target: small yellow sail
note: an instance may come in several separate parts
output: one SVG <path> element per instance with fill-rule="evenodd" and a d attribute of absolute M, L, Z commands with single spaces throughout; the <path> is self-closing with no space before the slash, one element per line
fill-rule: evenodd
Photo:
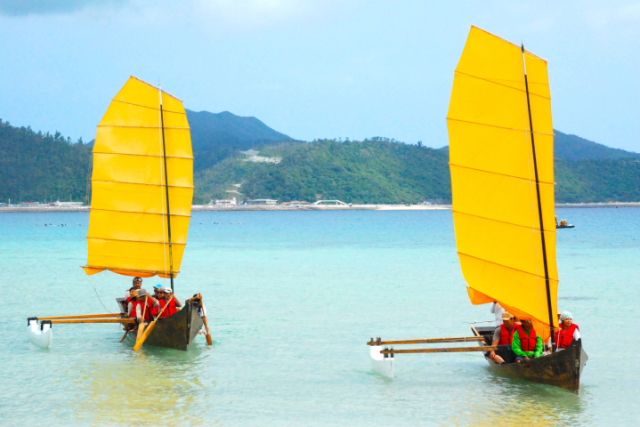
<path fill-rule="evenodd" d="M 462 270 L 468 285 L 468 292 L 473 305 L 497 301 L 517 317 L 533 318 L 539 333 L 549 336 L 550 314 L 548 307 L 547 281 L 549 285 L 552 317 L 556 320 L 558 277 L 556 262 L 556 234 L 554 214 L 554 174 L 553 151 L 554 139 L 547 62 L 515 45 L 476 27 L 472 27 L 462 56 L 456 69 L 448 119 L 454 219 L 457 244 Z M 534 135 L 538 180 L 537 184 L 531 131 Z M 531 124 L 525 80 L 527 74 L 531 116 Z M 547 266 L 546 271 L 542 237 L 545 245 Z M 542 234 L 540 216 L 544 225 Z"/>
<path fill-rule="evenodd" d="M 167 278 L 179 272 L 187 241 L 193 195 L 193 159 L 190 130 L 184 106 L 180 100 L 132 76 L 113 100 L 98 128 L 95 144 L 92 183 L 92 205 L 88 238 L 88 263 L 84 271 L 90 275 L 106 270 L 129 276 L 151 277 L 157 275 Z M 168 179 L 169 206 L 167 206 L 166 175 Z M 169 237 L 168 220 L 171 226 L 171 243 Z"/>

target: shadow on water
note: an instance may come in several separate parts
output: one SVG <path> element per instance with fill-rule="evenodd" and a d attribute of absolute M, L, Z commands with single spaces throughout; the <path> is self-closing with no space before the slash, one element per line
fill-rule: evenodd
<path fill-rule="evenodd" d="M 210 362 L 211 350 L 197 346 L 186 352 L 156 347 L 143 347 L 139 353 L 134 353 L 128 339 L 122 345 L 120 351 L 81 366 L 72 374 L 70 379 L 84 395 L 72 401 L 70 409 L 73 418 L 83 424 L 96 425 L 127 425 L 152 426 L 172 424 L 185 425 L 205 425 L 205 414 L 204 405 L 210 407 L 212 403 L 206 402 L 204 388 L 216 387 L 215 383 L 204 385 L 200 375 L 205 362 Z"/>
<path fill-rule="evenodd" d="M 583 390 L 582 396 L 553 386 L 534 383 L 495 372 L 486 367 L 486 379 L 487 389 L 491 390 L 484 399 L 476 401 L 449 420 L 452 425 L 495 426 L 528 425 L 551 426 L 585 426 L 592 425 L 595 421 L 590 415 L 585 418 L 590 399 L 590 395 Z"/>

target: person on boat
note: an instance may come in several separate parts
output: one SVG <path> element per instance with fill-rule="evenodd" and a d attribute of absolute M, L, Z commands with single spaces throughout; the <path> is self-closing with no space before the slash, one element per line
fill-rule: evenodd
<path fill-rule="evenodd" d="M 154 294 L 154 298 L 158 299 L 161 298 L 162 298 L 164 287 L 162 284 L 157 284 L 153 286 Z"/>
<path fill-rule="evenodd" d="M 505 311 L 502 315 L 502 319 L 503 323 L 495 330 L 492 343 L 492 346 L 502 346 L 506 345 L 511 346 L 513 341 L 513 336 L 515 329 L 514 316 Z M 496 363 L 501 364 L 505 362 L 503 355 L 499 355 L 494 351 L 489 352 L 489 357 Z"/>
<path fill-rule="evenodd" d="M 126 291 L 125 296 L 126 302 L 129 303 L 131 298 L 131 291 L 135 290 L 139 290 L 138 291 L 142 289 L 142 278 L 140 277 L 134 277 L 132 281 L 132 287 Z"/>
<path fill-rule="evenodd" d="M 161 318 L 169 317 L 177 313 L 179 309 L 183 305 L 181 301 L 173 294 L 171 288 L 163 287 L 157 293 L 161 296 L 158 300 L 159 304 L 155 309 L 154 317 L 160 314 Z"/>
<path fill-rule="evenodd" d="M 144 289 L 139 290 L 131 290 L 131 301 L 129 302 L 128 311 L 129 317 L 137 319 L 140 322 L 148 322 L 152 320 L 152 313 L 159 304 L 157 300 L 149 295 Z"/>
<path fill-rule="evenodd" d="M 503 321 L 503 313 L 505 313 L 505 309 L 497 302 L 494 302 L 492 306 L 491 311 L 495 316 L 495 325 L 498 327 L 502 325 Z"/>
<path fill-rule="evenodd" d="M 533 323 L 531 319 L 521 319 L 522 326 L 516 326 L 513 336 L 512 347 L 513 352 L 516 354 L 516 362 L 518 363 L 542 356 L 544 351 L 544 346 L 542 338 L 538 335 L 533 327 Z"/>
<path fill-rule="evenodd" d="M 561 323 L 560 328 L 557 330 L 555 338 L 557 348 L 556 351 L 560 351 L 565 349 L 572 345 L 574 341 L 580 339 L 580 330 L 579 326 L 572 321 L 572 315 L 569 311 L 564 311 L 560 317 Z"/>
<path fill-rule="evenodd" d="M 202 299 L 202 296 L 199 292 L 198 294 L 194 294 L 192 298 L 187 299 L 185 302 L 188 303 L 193 303 L 197 308 L 198 306 L 199 313 L 203 320 L 204 327 L 206 332 L 200 330 L 200 333 L 205 333 L 206 335 L 210 335 L 210 328 L 208 323 L 207 312 Z"/>

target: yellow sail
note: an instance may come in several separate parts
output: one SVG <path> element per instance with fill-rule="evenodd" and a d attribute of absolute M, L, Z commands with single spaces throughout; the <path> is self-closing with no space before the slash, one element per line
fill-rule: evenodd
<path fill-rule="evenodd" d="M 113 100 L 98 128 L 95 144 L 92 183 L 92 205 L 88 238 L 88 264 L 84 269 L 87 274 L 92 275 L 108 269 L 118 274 L 147 277 L 158 275 L 162 277 L 176 277 L 179 271 L 187 241 L 193 195 L 193 159 L 190 130 L 184 106 L 180 100 L 132 76 Z M 169 206 L 167 205 L 167 177 Z"/>
<path fill-rule="evenodd" d="M 457 244 L 462 271 L 468 284 L 468 292 L 473 305 L 496 301 L 519 318 L 532 318 L 539 333 L 549 336 L 549 322 L 556 324 L 558 277 L 556 261 L 556 234 L 554 212 L 554 178 L 553 149 L 554 139 L 547 62 L 515 45 L 476 27 L 472 27 L 462 56 L 456 69 L 448 119 L 454 219 Z"/>

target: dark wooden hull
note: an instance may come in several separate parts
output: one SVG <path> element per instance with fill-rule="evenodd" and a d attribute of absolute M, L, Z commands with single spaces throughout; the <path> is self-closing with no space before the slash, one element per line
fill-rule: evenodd
<path fill-rule="evenodd" d="M 570 228 L 575 228 L 575 225 L 559 225 L 558 224 L 557 229 Z"/>
<path fill-rule="evenodd" d="M 513 363 L 497 364 L 485 354 L 485 358 L 488 362 L 493 370 L 504 374 L 534 382 L 556 386 L 579 394 L 580 384 L 580 377 L 588 359 L 588 356 L 582 348 L 582 341 L 578 340 L 565 350 L 520 363 Z M 485 340 L 491 340 L 488 333 L 482 329 L 490 329 L 490 335 L 492 335 L 494 328 L 478 328 L 478 332 L 485 337 Z M 509 351 L 508 346 L 500 346 L 508 348 L 499 349 L 503 351 Z"/>
<path fill-rule="evenodd" d="M 188 302 L 181 310 L 172 316 L 158 319 L 155 327 L 145 342 L 144 346 L 155 346 L 187 351 L 203 325 L 203 320 L 199 313 L 198 308 Z M 133 331 L 128 334 L 135 342 L 137 331 Z"/>

